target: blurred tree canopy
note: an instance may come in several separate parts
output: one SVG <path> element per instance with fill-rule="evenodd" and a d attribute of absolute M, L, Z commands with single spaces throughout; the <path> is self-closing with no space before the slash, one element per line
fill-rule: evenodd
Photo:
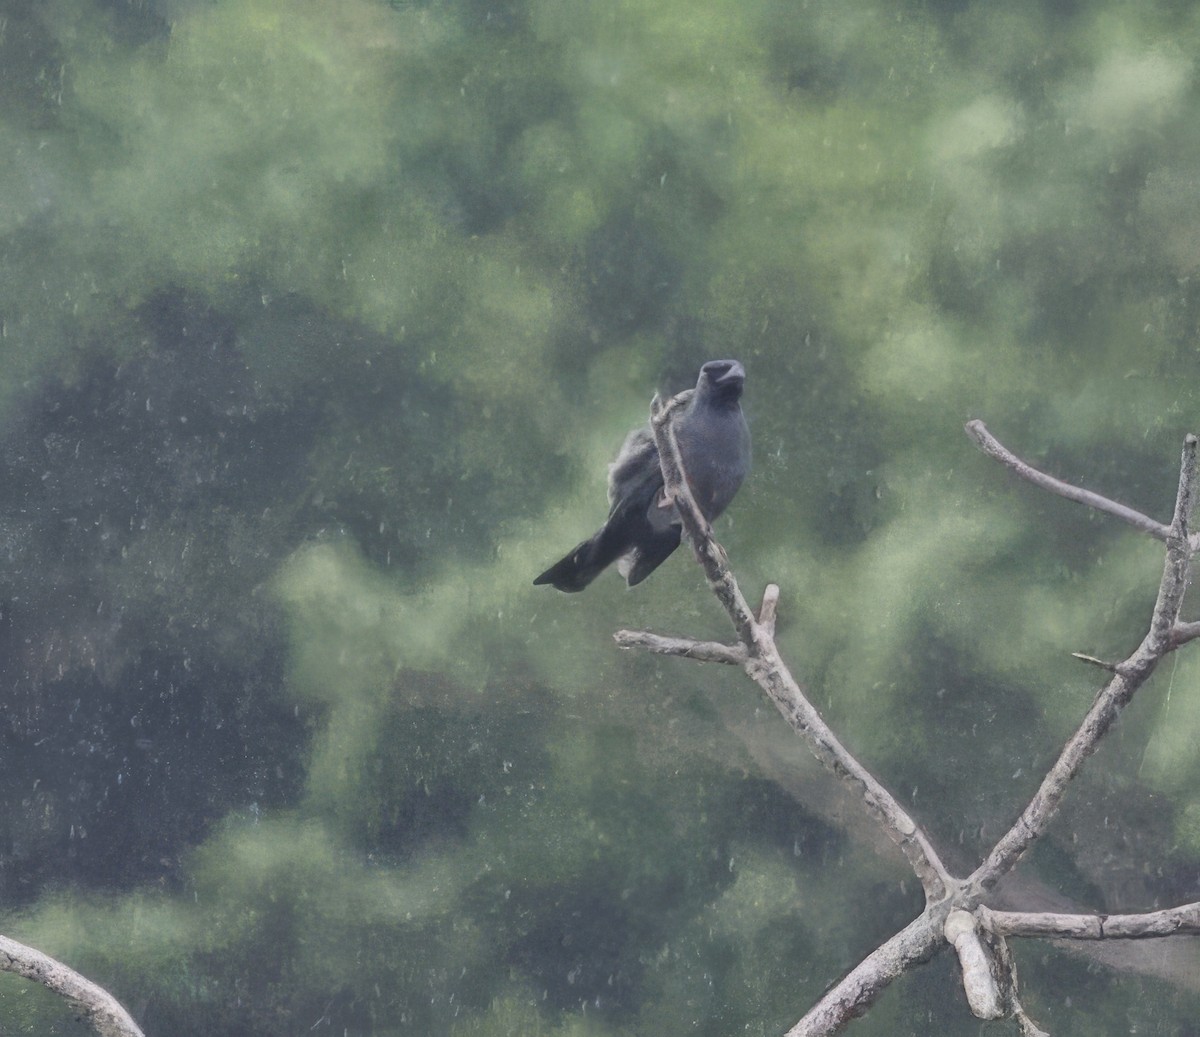
<path fill-rule="evenodd" d="M 623 625 L 723 638 L 723 620 L 684 551 L 633 594 L 613 577 L 570 599 L 530 586 L 531 577 L 602 518 L 604 467 L 657 388 L 681 389 L 705 360 L 732 355 L 745 363 L 757 467 L 719 530 L 744 584 L 782 584 L 781 645 L 837 731 L 934 832 L 955 865 L 971 865 L 1023 804 L 1096 686 L 1069 652 L 1123 655 L 1152 605 L 1160 554 L 1118 525 L 1013 483 L 970 448 L 961 423 L 980 416 L 1021 455 L 1162 518 L 1170 512 L 1181 435 L 1196 430 L 1200 350 L 1200 9 L 1190 3 L 799 0 L 138 0 L 0 0 L 0 695 L 0 877 L 7 933 L 65 959 L 119 995 L 151 1034 L 553 1034 L 565 1037 L 783 1032 L 823 989 L 915 911 L 918 893 L 739 674 L 616 653 L 609 635 Z M 1076 787 L 1054 833 L 1021 868 L 1029 887 L 1099 911 L 1143 910 L 1200 897 L 1200 663 L 1185 651 L 1146 689 Z M 1192 1032 L 1200 982 L 1143 948 L 1135 970 L 1023 945 L 1029 1009 L 1056 1033 Z M 975 1034 L 946 958 L 892 990 L 855 1032 Z M 6 1032 L 77 1033 L 55 999 L 6 979 L 0 997 Z"/>

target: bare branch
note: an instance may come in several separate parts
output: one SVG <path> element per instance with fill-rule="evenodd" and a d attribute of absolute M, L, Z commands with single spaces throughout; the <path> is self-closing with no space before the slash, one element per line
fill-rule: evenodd
<path fill-rule="evenodd" d="M 741 592 L 724 552 L 690 492 L 670 418 L 688 397 L 684 393 L 665 403 L 656 397 L 651 408 L 651 426 L 659 452 L 666 494 L 673 503 L 710 586 L 726 610 L 739 638 L 734 646 L 625 630 L 614 636 L 622 647 L 640 647 L 654 652 L 742 666 L 821 761 L 861 798 L 868 811 L 905 855 L 924 888 L 927 903 L 921 915 L 856 965 L 789 1031 L 787 1037 L 814 1037 L 838 1031 L 851 1017 L 861 1014 L 895 978 L 950 943 L 959 954 L 967 997 L 979 1018 L 1014 1017 L 1027 1037 L 1044 1037 L 1017 998 L 1015 966 L 1004 938 L 1009 935 L 1046 935 L 1081 939 L 1136 938 L 1200 931 L 1200 904 L 1142 916 L 1079 916 L 993 912 L 980 906 L 983 896 L 1011 869 L 1050 823 L 1071 779 L 1166 653 L 1200 635 L 1200 623 L 1181 623 L 1178 616 L 1190 576 L 1191 557 L 1197 548 L 1189 529 L 1197 476 L 1197 438 L 1185 437 L 1175 510 L 1169 527 L 1113 501 L 1040 473 L 1012 455 L 976 420 L 966 430 L 985 451 L 1034 484 L 1118 517 L 1167 544 L 1166 560 L 1149 629 L 1138 648 L 1122 662 L 1113 664 L 1078 652 L 1075 656 L 1112 674 L 1025 810 L 976 871 L 964 881 L 950 875 L 923 830 L 889 793 L 837 740 L 780 657 L 774 634 L 780 589 L 769 584 L 756 618 Z"/>
<path fill-rule="evenodd" d="M 970 888 L 963 905 L 971 909 L 1009 871 L 1049 825 L 1070 782 L 1125 707 L 1172 646 L 1172 637 L 1190 574 L 1191 549 L 1188 530 L 1197 470 L 1197 438 L 1189 434 L 1184 440 L 1175 513 L 1166 537 L 1167 555 L 1150 627 L 1141 644 L 1127 659 L 1115 666 L 1113 676 L 1099 693 L 1078 729 L 1070 738 L 1034 796 L 1011 829 L 999 841 L 983 863 L 967 880 Z M 979 421 L 967 427 L 976 440 L 987 431 Z"/>
<path fill-rule="evenodd" d="M 1083 653 L 1073 652 L 1072 656 L 1077 659 L 1089 664 L 1100 668 L 1112 673 L 1117 673 L 1117 665 Z"/>
<path fill-rule="evenodd" d="M 642 648 L 658 654 L 684 657 L 706 662 L 716 662 L 740 666 L 744 665 L 748 656 L 745 648 L 742 644 L 728 645 L 717 642 L 703 642 L 685 638 L 668 637 L 644 631 L 619 630 L 613 636 L 619 646 L 625 649 Z"/>
<path fill-rule="evenodd" d="M 1051 1037 L 1048 1033 L 1034 1023 L 1018 1000 L 1013 998 L 1013 1011 L 1023 1037 Z"/>
<path fill-rule="evenodd" d="M 967 433 L 983 452 L 999 461 L 1022 478 L 1048 491 L 1119 518 L 1140 530 L 1162 541 L 1166 540 L 1170 531 L 1169 527 L 1133 509 L 1088 490 L 1067 483 L 1037 470 L 1013 454 L 993 437 L 981 420 L 971 420 L 965 427 Z"/>
<path fill-rule="evenodd" d="M 1189 532 L 1190 519 L 1195 500 L 1195 485 L 1197 473 L 1197 436 L 1190 434 L 1185 437 L 1182 454 L 1179 483 L 1170 536 L 1167 541 L 1167 559 L 1152 618 L 1151 631 L 1148 637 L 1163 654 L 1171 649 L 1170 634 L 1177 621 L 1190 574 L 1190 562 L 1192 554 Z"/>
<path fill-rule="evenodd" d="M 1195 492 L 1197 468 L 1197 436 L 1190 433 L 1185 436 L 1182 453 L 1181 468 L 1172 528 L 1173 534 L 1186 542 L 1189 538 L 1189 530 L 1191 518 L 1195 503 Z"/>
<path fill-rule="evenodd" d="M 96 984 L 63 964 L 39 951 L 6 937 L 0 936 L 0 971 L 12 972 L 45 986 L 68 1001 L 102 1037 L 144 1037 L 142 1031 L 115 998 Z"/>
<path fill-rule="evenodd" d="M 768 696 L 795 732 L 803 737 L 816 758 L 858 794 L 869 812 L 904 853 L 930 900 L 940 899 L 957 887 L 925 833 L 892 796 L 840 742 L 815 709 L 780 657 L 773 641 L 763 638 L 750 647 L 750 657 L 744 669 Z"/>
<path fill-rule="evenodd" d="M 1189 622 L 1181 623 L 1177 622 L 1171 631 L 1171 642 L 1173 647 L 1178 647 L 1200 637 L 1200 622 Z"/>
<path fill-rule="evenodd" d="M 1005 937 L 1044 937 L 1085 940 L 1139 939 L 1200 934 L 1200 901 L 1150 913 L 1114 915 L 995 911 L 982 906 L 978 911 L 981 922 L 992 932 Z"/>
<path fill-rule="evenodd" d="M 980 1019 L 993 1020 L 1002 1018 L 1005 1014 L 999 989 L 994 978 L 990 956 L 976 927 L 975 917 L 969 912 L 958 909 L 950 912 L 944 926 L 944 933 L 947 940 L 954 948 L 959 958 L 963 981 L 964 991 L 973 1014 Z"/>
<path fill-rule="evenodd" d="M 1016 963 L 1008 943 L 1003 937 L 991 931 L 984 926 L 983 931 L 986 935 L 994 956 L 1002 986 L 1002 996 L 1005 1003 L 1006 1013 L 1011 1015 L 1017 1022 L 1023 1037 L 1049 1037 L 1029 1016 L 1022 1005 L 1019 994 L 1019 981 Z M 977 912 L 977 917 L 983 922 L 982 915 Z"/>
<path fill-rule="evenodd" d="M 823 1037 L 838 1030 L 852 1017 L 862 1015 L 891 982 L 919 963 L 928 959 L 945 944 L 942 928 L 948 909 L 943 903 L 929 908 L 903 929 L 877 948 L 829 990 L 807 1014 L 787 1032 L 786 1037 Z"/>
<path fill-rule="evenodd" d="M 774 638 L 777 618 L 777 608 L 780 592 L 780 588 L 775 584 L 768 584 L 765 590 L 757 621 L 769 637 Z"/>
<path fill-rule="evenodd" d="M 711 527 L 698 508 L 688 486 L 670 420 L 673 410 L 681 404 L 679 395 L 664 405 L 657 396 L 651 406 L 651 426 L 659 452 L 666 493 L 673 500 L 712 590 L 724 606 L 748 655 L 743 667 L 770 698 L 795 731 L 803 737 L 818 760 L 856 791 L 872 814 L 905 855 L 931 901 L 944 897 L 955 884 L 926 835 L 891 794 L 844 748 L 814 708 L 778 653 L 770 626 L 757 621 L 729 568 L 726 553 L 713 536 Z M 764 597 L 764 610 L 769 621 L 776 611 L 777 594 L 768 590 Z"/>

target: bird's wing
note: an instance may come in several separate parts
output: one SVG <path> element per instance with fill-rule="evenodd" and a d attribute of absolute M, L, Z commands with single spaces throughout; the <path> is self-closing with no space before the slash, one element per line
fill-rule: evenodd
<path fill-rule="evenodd" d="M 609 465 L 608 496 L 611 509 L 630 497 L 643 498 L 648 485 L 656 490 L 663 484 L 657 449 L 651 430 L 646 425 L 630 431 L 616 459 Z M 690 401 L 696 390 L 689 389 L 678 394 L 677 398 L 685 407 Z"/>
<path fill-rule="evenodd" d="M 619 503 L 633 497 L 643 497 L 648 482 L 662 481 L 657 448 L 650 430 L 644 427 L 633 430 L 627 437 L 615 461 L 609 466 L 608 495 L 610 509 L 615 509 Z"/>

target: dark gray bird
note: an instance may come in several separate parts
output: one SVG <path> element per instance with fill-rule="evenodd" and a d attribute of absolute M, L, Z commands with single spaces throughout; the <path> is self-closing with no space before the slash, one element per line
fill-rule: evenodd
<path fill-rule="evenodd" d="M 536 578 L 534 585 L 549 584 L 564 592 L 580 592 L 614 561 L 630 587 L 640 583 L 680 545 L 682 528 L 675 507 L 666 500 L 657 447 L 648 426 L 630 432 L 616 460 L 610 465 L 608 485 L 609 515 L 601 529 Z M 709 521 L 715 520 L 733 499 L 749 470 L 751 459 L 750 433 L 739 403 L 746 375 L 741 364 L 733 359 L 704 363 L 695 390 L 672 421 L 688 483 L 700 509 Z"/>

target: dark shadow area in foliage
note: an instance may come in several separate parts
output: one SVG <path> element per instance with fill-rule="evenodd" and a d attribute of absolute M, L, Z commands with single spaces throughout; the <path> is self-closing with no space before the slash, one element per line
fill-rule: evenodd
<path fill-rule="evenodd" d="M 783 32 L 772 35 L 768 45 L 771 67 L 777 82 L 783 89 L 803 100 L 827 103 L 835 100 L 848 71 L 847 63 L 840 55 L 823 50 L 809 34 L 802 32 L 793 33 Z M 773 13 L 778 17 L 786 16 L 785 11 L 779 9 Z"/>
<path fill-rule="evenodd" d="M 138 1018 L 147 1034 L 171 1034 L 177 1037 L 207 1037 L 218 1033 L 225 1037 L 289 1037 L 300 1032 L 371 1033 L 374 1025 L 396 1026 L 402 1018 L 400 1010 L 386 1011 L 397 1000 L 390 990 L 384 992 L 378 1004 L 356 997 L 352 990 L 307 990 L 285 965 L 297 951 L 293 940 L 260 946 L 252 959 L 239 958 L 234 962 L 216 954 L 199 956 L 195 967 L 206 982 L 194 985 L 181 976 L 181 989 L 170 999 L 159 997 L 144 1005 Z"/>
<path fill-rule="evenodd" d="M 527 30 L 529 21 L 527 14 L 527 4 L 521 0 L 461 0 L 462 21 L 470 26 L 491 33 L 515 34 L 519 30 Z"/>
<path fill-rule="evenodd" d="M 825 866 L 834 863 L 840 855 L 850 849 L 845 833 L 814 815 L 774 782 L 753 778 L 731 785 L 725 793 L 726 810 L 721 813 L 729 820 L 721 834 L 724 841 L 733 838 L 763 840 L 809 865 Z"/>
<path fill-rule="evenodd" d="M 659 967 L 675 968 L 658 961 L 671 934 L 710 908 L 738 877 L 730 862 L 739 847 L 766 842 L 799 868 L 826 866 L 844 850 L 844 835 L 809 814 L 774 784 L 718 771 L 687 769 L 669 777 L 635 773 L 615 753 L 588 808 L 589 825 L 570 824 L 571 839 L 593 830 L 611 834 L 595 843 L 596 860 L 568 883 L 530 873 L 515 885 L 499 876 L 482 877 L 467 899 L 505 946 L 504 959 L 536 991 L 543 991 L 547 1004 L 566 1012 L 582 1006 L 615 1020 L 628 1019 L 641 1008 Z M 743 973 L 733 948 L 724 949 L 723 936 L 707 942 L 695 967 L 713 976 L 713 990 Z M 789 921 L 761 938 L 796 956 L 808 937 Z M 720 1015 L 724 1001 L 717 995 L 712 1011 Z M 634 831 L 629 817 L 641 819 Z M 742 993 L 727 992 L 735 1001 Z"/>
<path fill-rule="evenodd" d="M 334 320 L 297 297 L 281 297 L 265 308 L 250 299 L 239 333 L 254 340 L 256 351 L 288 365 L 296 382 L 282 404 L 316 426 L 315 446 L 307 458 L 302 480 L 284 476 L 272 512 L 291 506 L 299 509 L 292 523 L 301 536 L 336 530 L 348 532 L 372 564 L 414 576 L 435 570 L 448 554 L 474 559 L 491 558 L 499 528 L 495 517 L 537 514 L 543 506 L 540 481 L 533 485 L 526 474 L 534 466 L 549 473 L 563 470 L 566 461 L 552 456 L 542 434 L 529 426 L 527 413 L 512 414 L 498 407 L 492 418 L 499 438 L 509 433 L 506 422 L 521 426 L 520 443 L 508 442 L 508 455 L 485 466 L 463 458 L 457 445 L 462 424 L 479 421 L 478 407 L 458 400 L 450 387 L 420 374 L 420 360 L 428 344 L 416 341 L 400 345 L 363 327 Z"/>
<path fill-rule="evenodd" d="M 162 3 L 140 1 L 133 4 L 127 0 L 97 0 L 97 7 L 107 16 L 109 33 L 117 42 L 135 46 L 168 38 L 171 31 L 169 14 Z"/>
<path fill-rule="evenodd" d="M 104 686 L 94 671 L 79 668 L 38 688 L 38 704 L 25 701 L 0 734 L 7 779 L 0 787 L 5 838 L 0 848 L 0 876 L 8 903 L 25 901 L 47 882 L 76 882 L 91 888 L 128 888 L 145 881 L 177 879 L 182 851 L 202 838 L 210 824 L 238 804 L 268 809 L 289 800 L 298 790 L 302 774 L 297 757 L 297 720 L 276 695 L 281 660 L 266 654 L 240 669 L 231 669 L 218 658 L 146 651 L 129 662 L 115 687 Z"/>
<path fill-rule="evenodd" d="M 630 212 L 615 217 L 593 232 L 579 259 L 577 271 L 585 296 L 588 317 L 601 338 L 626 336 L 635 332 L 659 327 L 678 286 L 682 264 L 670 253 L 654 229 Z"/>
<path fill-rule="evenodd" d="M 38 16 L 39 3 L 26 1 L 4 5 L 4 31 L 0 33 L 0 99 L 7 117 L 17 123 L 27 125 L 32 129 L 44 129 L 57 124 L 61 114 L 59 99 L 64 71 L 64 61 L 57 43 Z"/>
<path fill-rule="evenodd" d="M 180 524 L 194 523 L 200 536 L 213 513 L 225 508 L 257 513 L 274 499 L 273 493 L 303 462 L 315 431 L 310 413 L 263 404 L 234 345 L 234 327 L 228 319 L 175 293 L 142 308 L 140 324 L 151 338 L 151 348 L 124 364 L 97 350 L 87 356 L 76 379 L 40 386 L 2 432 L 0 463 L 8 487 L 2 519 L 35 528 L 48 565 L 99 565 L 116 560 L 145 534 L 166 530 L 177 536 Z"/>
<path fill-rule="evenodd" d="M 979 0 L 911 0 L 905 5 L 916 17 L 928 12 L 940 20 L 943 28 L 951 35 L 958 25 L 959 17 L 973 8 L 983 6 Z M 1068 23 L 1077 13 L 1086 10 L 1086 5 L 1081 4 L 1079 0 L 1032 0 L 1026 7 L 1035 10 L 1039 8 L 1052 18 L 1051 25 L 1055 21 Z"/>
<path fill-rule="evenodd" d="M 1190 875 L 1180 875 L 1168 864 L 1180 847 L 1177 813 L 1161 795 L 1133 779 L 1145 751 L 1127 743 L 1101 749 L 1110 771 L 1102 788 L 1097 786 L 1097 774 L 1081 774 L 1050 835 L 1035 844 L 1023 869 L 1040 876 L 1053 891 L 1072 902 L 1067 909 L 1115 913 L 1138 913 L 1195 900 L 1200 884 L 1193 866 Z"/>
<path fill-rule="evenodd" d="M 1121 905 L 1107 901 L 1102 890 L 1081 871 L 1077 858 L 1080 851 L 1087 855 L 1087 847 L 1065 845 L 1060 838 L 1050 837 L 1036 841 L 1025 866 L 1026 871 L 1043 879 L 1058 896 L 1074 902 L 1074 910 L 1095 910 L 1118 911 L 1127 908 L 1131 910 L 1143 910 L 1148 905 L 1142 904 Z M 1067 844 L 1072 841 L 1068 831 Z"/>
<path fill-rule="evenodd" d="M 446 388 L 420 378 L 407 354 L 393 348 L 375 347 L 369 337 L 345 352 L 362 359 L 339 370 L 336 384 L 323 384 L 310 390 L 324 398 L 321 417 L 324 434 L 309 463 L 311 485 L 319 488 L 305 499 L 304 527 L 312 531 L 336 529 L 348 532 L 372 564 L 409 573 L 427 571 L 446 550 L 457 550 L 472 558 L 490 555 L 494 534 L 489 507 L 463 507 L 464 501 L 516 501 L 522 489 L 500 465 L 487 472 L 462 470 L 452 448 L 455 404 Z"/>
<path fill-rule="evenodd" d="M 8 690 L 0 796 L 22 828 L 10 830 L 0 867 L 10 899 L 32 897 L 45 882 L 71 880 L 93 886 L 120 887 L 174 875 L 181 851 L 202 836 L 208 823 L 235 806 L 282 803 L 298 788 L 305 723 L 281 697 L 283 642 L 273 611 L 251 593 L 283 556 L 289 537 L 248 536 L 282 482 L 298 473 L 313 435 L 306 414 L 262 405 L 234 345 L 233 325 L 220 315 L 173 292 L 147 305 L 138 315 L 150 348 L 125 364 L 93 351 L 74 379 L 36 386 L 0 435 L 0 475 L 7 489 L 0 510 L 5 558 L 0 680 Z"/>
<path fill-rule="evenodd" d="M 914 630 L 908 655 L 909 671 L 904 678 L 904 694 L 909 721 L 927 734 L 920 747 L 898 739 L 890 759 L 876 768 L 887 785 L 897 790 L 917 789 L 917 799 L 912 805 L 920 823 L 926 826 L 950 867 L 964 870 L 974 866 L 1029 798 L 1058 747 L 1030 693 L 1017 681 L 1002 683 L 975 667 L 967 646 L 950 643 L 927 623 Z M 1000 731 L 1024 732 L 1023 740 L 1015 743 L 997 736 Z M 942 769 L 929 769 L 926 762 L 930 756 L 947 760 Z"/>
<path fill-rule="evenodd" d="M 801 344 L 789 351 L 784 362 L 767 370 L 749 368 L 747 380 L 747 406 L 755 438 L 756 468 L 749 483 L 752 488 L 756 479 L 780 479 L 780 490 L 810 535 L 817 535 L 825 546 L 843 548 L 865 542 L 873 530 L 885 524 L 897 505 L 881 490 L 888 449 L 861 397 L 848 391 L 847 349 L 830 330 L 819 325 L 772 328 L 772 333 Z M 740 521 L 771 523 L 770 513 L 745 515 Z M 773 446 L 790 452 L 784 463 L 778 463 L 769 455 Z M 756 369 L 764 380 L 756 398 L 752 380 Z M 795 389 L 781 394 L 779 385 L 795 385 Z"/>
<path fill-rule="evenodd" d="M 523 48 L 518 56 L 507 57 L 475 66 L 464 76 L 481 117 L 470 139 L 452 138 L 424 146 L 401 159 L 406 175 L 418 180 L 445 224 L 470 235 L 484 235 L 500 230 L 505 222 L 539 200 L 523 183 L 520 170 L 523 136 L 531 127 L 567 114 L 570 96 L 536 59 L 543 59 L 553 68 L 553 51 L 532 49 L 527 42 L 513 44 Z M 493 5 L 471 2 L 464 5 L 459 17 L 490 37 L 511 36 L 525 15 L 513 5 Z"/>
<path fill-rule="evenodd" d="M 542 885 L 517 894 L 515 909 L 533 914 L 532 924 L 509 947 L 507 959 L 527 977 L 535 989 L 543 990 L 550 1005 L 563 1010 L 575 1010 L 585 1003 L 600 1014 L 621 1019 L 637 1009 L 647 956 L 665 934 L 664 918 L 680 898 L 681 887 L 668 876 L 635 889 L 622 889 L 611 876 L 596 874 L 568 886 Z"/>
<path fill-rule="evenodd" d="M 1200 872 L 1195 867 L 1195 863 L 1186 852 L 1175 846 L 1162 867 L 1165 893 L 1164 901 L 1174 904 L 1194 902 L 1200 899 Z"/>
<path fill-rule="evenodd" d="M 459 687 L 438 674 L 406 670 L 397 680 L 394 695 L 377 723 L 375 749 L 360 761 L 345 763 L 359 768 L 353 782 L 354 800 L 338 811 L 336 821 L 345 837 L 366 852 L 385 855 L 395 860 L 406 860 L 432 840 L 455 840 L 466 836 L 471 812 L 527 795 L 544 781 L 551 765 L 546 747 L 546 727 L 557 714 L 555 702 L 542 688 L 503 688 L 505 709 L 494 708 L 502 694 L 500 690 L 480 696 Z"/>
<path fill-rule="evenodd" d="M 499 942 L 503 961 L 533 989 L 544 993 L 547 1006 L 564 1011 L 577 1010 L 583 1004 L 609 1018 L 626 1019 L 639 1007 L 646 970 L 670 931 L 729 881 L 728 868 L 712 855 L 698 853 L 695 846 L 681 844 L 677 861 L 663 861 L 661 848 L 645 847 L 635 868 L 626 858 L 627 850 L 616 849 L 565 882 L 531 874 L 515 885 L 499 876 L 482 878 L 468 896 L 468 903 Z"/>
<path fill-rule="evenodd" d="M 521 494 L 504 472 L 477 473 L 463 481 L 443 448 L 455 415 L 448 393 L 424 382 L 397 347 L 290 301 L 280 307 L 280 329 L 339 347 L 356 360 L 332 374 L 300 371 L 288 390 L 270 395 L 252 374 L 240 350 L 236 319 L 182 292 L 165 292 L 133 315 L 144 346 L 122 362 L 99 347 L 85 355 L 73 377 L 32 385 L 0 434 L 0 556 L 5 564 L 0 579 L 0 676 L 11 702 L 1 734 L 8 764 L 0 775 L 0 796 L 26 823 L 8 836 L 0 873 L 24 897 L 55 878 L 118 886 L 173 874 L 180 851 L 202 836 L 206 824 L 230 809 L 283 802 L 295 792 L 301 775 L 307 723 L 282 696 L 283 639 L 273 604 L 259 590 L 300 542 L 327 529 L 350 531 L 374 562 L 417 568 L 430 564 L 430 543 L 452 539 L 471 552 L 489 550 L 488 509 L 455 510 L 444 486 L 481 498 Z M 411 828 L 433 823 L 415 795 L 380 833 L 393 850 Z M 466 807 L 447 789 L 438 812 L 461 816 Z"/>
<path fill-rule="evenodd" d="M 469 952 L 462 954 L 472 941 L 456 918 L 444 917 L 422 923 L 359 920 L 351 927 L 334 926 L 331 932 L 313 930 L 313 906 L 301 879 L 282 879 L 262 889 L 253 924 L 234 945 L 194 954 L 194 969 L 178 975 L 179 989 L 147 1004 L 141 1016 L 147 1033 L 171 1034 L 180 1037 L 207 1037 L 215 1033 L 248 1037 L 291 1037 L 304 1032 L 449 1034 L 457 1021 L 486 1007 L 507 978 L 502 968 L 476 968 Z M 348 960 L 352 968 L 328 972 Z"/>
<path fill-rule="evenodd" d="M 1179 1016 L 1185 1014 L 1189 1003 L 1195 1006 L 1200 999 L 1181 990 L 1180 985 L 1149 980 L 1132 970 L 1126 973 L 1100 964 L 1086 956 L 1043 940 L 1013 940 L 1012 949 L 1021 981 L 1021 1001 L 1042 1028 L 1052 1033 L 1073 1034 L 1083 1032 L 1110 1034 L 1140 1033 L 1181 1035 L 1197 1031 L 1179 1027 Z M 1078 1016 L 1080 1004 L 1091 1006 L 1111 1006 L 1113 1026 L 1098 1028 L 1094 1019 L 1081 1029 Z M 1122 944 L 1121 950 L 1134 946 L 1140 947 L 1142 956 L 1153 954 L 1154 941 Z"/>

